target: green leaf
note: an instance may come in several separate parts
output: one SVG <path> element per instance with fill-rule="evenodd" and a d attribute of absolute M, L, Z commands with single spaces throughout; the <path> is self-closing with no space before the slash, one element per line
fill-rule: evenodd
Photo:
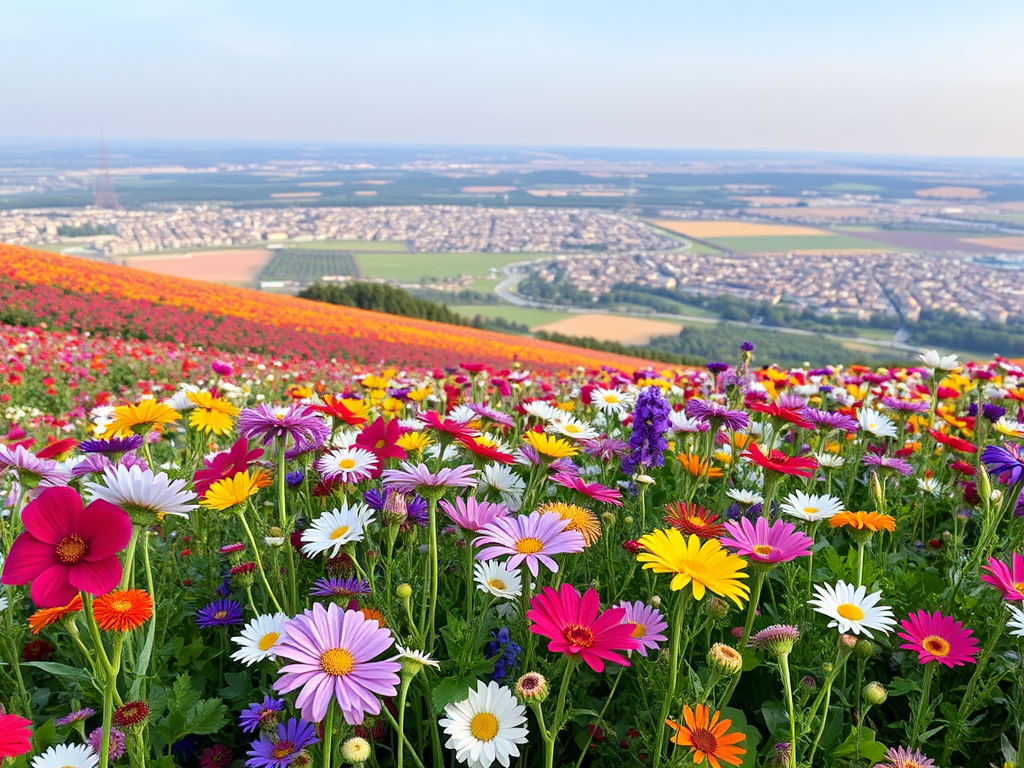
<path fill-rule="evenodd" d="M 748 648 L 741 651 L 743 659 L 742 671 L 745 673 L 750 671 L 761 665 L 761 661 L 756 652 L 752 648 Z"/>
<path fill-rule="evenodd" d="M 32 735 L 33 751 L 38 754 L 44 751 L 54 743 L 56 732 L 55 719 L 50 719 L 34 731 Z"/>
<path fill-rule="evenodd" d="M 227 723 L 227 707 L 223 702 L 217 699 L 206 699 L 200 701 L 188 711 L 185 722 L 185 733 L 192 735 L 208 735 L 216 733 Z"/>
<path fill-rule="evenodd" d="M 920 682 L 914 681 L 899 677 L 896 677 L 887 686 L 888 693 L 890 697 L 900 696 L 912 693 L 920 692 Z"/>
<path fill-rule="evenodd" d="M 477 684 L 476 676 L 463 676 L 461 677 L 451 677 L 443 679 L 432 688 L 432 697 L 435 713 L 441 714 L 446 706 L 453 703 L 467 698 L 469 689 Z"/>
<path fill-rule="evenodd" d="M 147 676 L 148 671 L 153 649 L 156 625 L 156 621 L 150 621 L 145 642 L 137 662 L 135 669 L 135 677 L 129 695 L 130 699 L 135 700 L 141 697 L 142 685 Z M 144 542 L 145 546 L 148 546 L 148 542 Z"/>
<path fill-rule="evenodd" d="M 93 680 L 92 674 L 86 670 L 55 662 L 37 661 L 31 662 L 21 662 L 22 666 L 36 667 L 60 678 L 68 678 L 92 684 Z"/>
<path fill-rule="evenodd" d="M 767 701 L 761 707 L 761 713 L 764 718 L 770 734 L 774 734 L 778 730 L 784 725 L 788 726 L 789 718 L 788 713 L 782 703 L 777 701 Z"/>
<path fill-rule="evenodd" d="M 600 714 L 594 710 L 590 709 L 573 709 L 566 716 L 566 720 L 575 720 L 582 716 L 586 716 L 585 722 L 597 724 L 600 719 Z"/>

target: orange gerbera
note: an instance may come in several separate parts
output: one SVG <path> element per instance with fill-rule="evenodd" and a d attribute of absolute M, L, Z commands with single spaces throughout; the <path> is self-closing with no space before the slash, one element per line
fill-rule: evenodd
<path fill-rule="evenodd" d="M 148 593 L 139 589 L 116 590 L 97 598 L 93 605 L 93 614 L 100 629 L 116 632 L 125 632 L 139 627 L 153 616 L 153 601 Z"/>
<path fill-rule="evenodd" d="M 691 747 L 693 763 L 699 766 L 706 757 L 712 768 L 721 768 L 720 761 L 730 765 L 740 765 L 742 761 L 741 756 L 746 754 L 746 750 L 736 745 L 746 738 L 742 732 L 727 733 L 732 723 L 730 719 L 719 720 L 721 714 L 718 710 L 712 715 L 705 705 L 697 703 L 695 711 L 685 704 L 683 710 L 684 726 L 667 719 L 665 723 L 677 732 L 669 739 L 674 744 Z"/>
<path fill-rule="evenodd" d="M 830 518 L 830 525 L 835 528 L 844 527 L 849 527 L 859 530 L 867 530 L 873 532 L 884 530 L 891 532 L 895 530 L 896 521 L 894 517 L 880 513 L 863 511 L 851 512 L 845 511 L 836 514 Z"/>
<path fill-rule="evenodd" d="M 724 475 L 721 469 L 713 466 L 708 462 L 703 462 L 698 455 L 691 453 L 679 453 L 676 457 L 684 469 L 690 474 L 695 477 L 702 477 L 706 475 L 709 479 L 720 478 Z"/>
<path fill-rule="evenodd" d="M 51 608 L 46 608 L 38 610 L 29 617 L 28 621 L 32 634 L 38 634 L 44 628 L 78 611 L 82 610 L 83 606 L 83 602 L 80 594 L 74 596 L 66 606 Z"/>
<path fill-rule="evenodd" d="M 704 540 L 718 537 L 724 530 L 724 523 L 718 522 L 719 516 L 695 504 L 683 502 L 673 502 L 666 505 L 663 519 L 667 523 L 687 535 L 693 534 Z"/>

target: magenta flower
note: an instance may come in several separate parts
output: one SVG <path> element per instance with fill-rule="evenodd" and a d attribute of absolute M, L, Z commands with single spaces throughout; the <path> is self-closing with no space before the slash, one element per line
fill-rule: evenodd
<path fill-rule="evenodd" d="M 719 538 L 722 546 L 750 559 L 752 563 L 773 564 L 791 561 L 798 557 L 809 555 L 813 541 L 809 536 L 797 530 L 793 524 L 778 519 L 770 525 L 765 517 L 758 517 L 754 523 L 744 516 L 738 520 L 725 522 L 725 536 Z"/>
<path fill-rule="evenodd" d="M 582 660 L 597 673 L 603 672 L 605 660 L 629 667 L 629 661 L 620 652 L 641 649 L 641 643 L 632 636 L 634 626 L 622 622 L 626 611 L 622 608 L 611 608 L 600 614 L 598 593 L 590 588 L 582 597 L 573 585 L 562 584 L 558 592 L 549 587 L 533 598 L 526 616 L 531 621 L 530 632 L 550 639 L 547 650 Z"/>
<path fill-rule="evenodd" d="M 422 492 L 428 489 L 450 487 L 473 487 L 476 483 L 476 471 L 472 465 L 462 465 L 454 467 L 444 467 L 436 472 L 431 472 L 425 464 L 414 465 L 410 462 L 402 462 L 399 469 L 387 469 L 382 474 L 382 484 L 404 493 Z"/>
<path fill-rule="evenodd" d="M 597 483 L 588 483 L 580 478 L 565 472 L 559 472 L 550 479 L 555 483 L 563 487 L 571 489 L 593 500 L 618 506 L 622 506 L 621 494 L 618 490 L 607 487 Z"/>
<path fill-rule="evenodd" d="M 273 686 L 277 692 L 286 693 L 302 688 L 296 700 L 304 719 L 311 722 L 323 722 L 332 699 L 337 702 L 347 723 L 354 725 L 362 724 L 366 714 L 377 715 L 382 711 L 379 696 L 396 696 L 401 664 L 391 660 L 372 661 L 392 646 L 394 640 L 389 630 L 357 611 L 347 611 L 332 603 L 325 609 L 321 603 L 314 603 L 313 608 L 285 622 L 285 634 L 274 650 L 275 655 L 296 662 L 280 668 L 280 676 Z"/>
<path fill-rule="evenodd" d="M 661 643 L 668 639 L 662 632 L 669 626 L 661 612 L 657 609 L 638 600 L 632 603 L 621 601 L 617 607 L 624 609 L 623 623 L 635 625 L 630 637 L 638 641 L 639 645 L 636 649 L 641 656 L 646 657 L 648 649 L 657 651 Z"/>
<path fill-rule="evenodd" d="M 484 547 L 477 553 L 476 558 L 485 561 L 506 555 L 511 555 L 505 566 L 511 570 L 525 562 L 533 575 L 538 576 L 538 561 L 554 572 L 558 572 L 558 565 L 551 555 L 582 552 L 584 548 L 584 538 L 579 532 L 565 529 L 570 522 L 553 513 L 543 513 L 535 511 L 528 516 L 508 516 L 497 519 L 479 531 L 480 535 L 475 544 Z"/>
<path fill-rule="evenodd" d="M 294 404 L 286 406 L 272 406 L 260 404 L 253 408 L 244 409 L 240 412 L 237 425 L 240 436 L 250 440 L 258 440 L 265 446 L 277 441 L 287 446 L 290 440 L 291 446 L 286 452 L 286 458 L 290 460 L 301 454 L 320 447 L 330 435 L 330 429 L 316 411 L 307 406 Z"/>
<path fill-rule="evenodd" d="M 47 488 L 22 511 L 22 521 L 25 529 L 15 541 L 6 560 L 0 582 L 6 585 L 21 585 L 31 583 L 31 597 L 39 608 L 64 607 L 81 591 L 96 595 L 106 594 L 118 586 L 122 575 L 122 566 L 116 554 L 127 546 L 131 537 L 132 525 L 128 515 L 121 509 L 103 500 L 96 500 L 83 509 L 82 499 L 76 491 L 67 487 Z"/>
<path fill-rule="evenodd" d="M 1012 568 L 994 558 L 990 558 L 987 565 L 982 569 L 989 571 L 989 575 L 982 575 L 981 580 L 991 585 L 1000 591 L 1004 600 L 1017 602 L 1024 601 L 1024 556 L 1015 553 L 1012 557 Z"/>
<path fill-rule="evenodd" d="M 909 614 L 908 620 L 900 621 L 904 631 L 898 633 L 899 637 L 908 641 L 899 647 L 917 652 L 921 666 L 933 660 L 948 667 L 961 666 L 965 663 L 975 663 L 979 643 L 973 636 L 972 630 L 964 628 L 962 623 L 952 617 L 942 616 L 938 611 L 931 615 L 921 609 L 915 614 Z"/>
<path fill-rule="evenodd" d="M 479 501 L 472 497 L 465 499 L 460 497 L 455 499 L 454 504 L 444 500 L 440 501 L 440 506 L 451 519 L 464 529 L 474 532 L 478 532 L 483 528 L 499 518 L 508 516 L 509 508 L 504 504 Z"/>

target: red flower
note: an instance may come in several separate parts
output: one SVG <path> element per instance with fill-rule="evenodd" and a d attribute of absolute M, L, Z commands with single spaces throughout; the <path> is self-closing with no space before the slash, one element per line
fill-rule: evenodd
<path fill-rule="evenodd" d="M 444 442 L 449 442 L 453 439 L 471 438 L 476 434 L 474 430 L 465 424 L 446 418 L 442 420 L 438 412 L 430 411 L 418 415 L 418 419 L 429 429 L 440 433 L 440 439 Z"/>
<path fill-rule="evenodd" d="M 14 757 L 28 753 L 31 749 L 31 720 L 12 714 L 0 714 L 0 760 L 10 757 Z"/>
<path fill-rule="evenodd" d="M 355 440 L 356 445 L 374 454 L 378 459 L 378 467 L 372 477 L 379 477 L 384 465 L 384 460 L 389 458 L 406 459 L 407 455 L 406 451 L 397 445 L 397 441 L 404 431 L 396 419 L 386 420 L 381 416 L 376 421 L 369 425 L 364 427 Z"/>
<path fill-rule="evenodd" d="M 618 506 L 622 506 L 621 494 L 618 490 L 607 487 L 597 483 L 588 483 L 580 478 L 565 472 L 558 472 L 551 479 L 554 483 L 573 490 L 598 502 L 608 503 Z"/>
<path fill-rule="evenodd" d="M 79 443 L 72 438 L 65 438 L 65 439 L 53 441 L 45 447 L 36 452 L 37 457 L 43 459 L 53 459 L 65 453 L 72 451 Z"/>
<path fill-rule="evenodd" d="M 636 650 L 641 644 L 631 636 L 636 625 L 622 622 L 626 611 L 621 608 L 611 608 L 600 614 L 598 593 L 591 588 L 581 597 L 576 588 L 569 584 L 562 584 L 558 592 L 548 586 L 531 600 L 531 608 L 526 615 L 531 623 L 529 632 L 549 638 L 548 651 L 562 653 L 571 658 L 581 659 L 596 672 L 603 672 L 605 660 L 629 667 L 629 661 L 618 652 Z"/>
<path fill-rule="evenodd" d="M 676 528 L 686 535 L 693 534 L 704 540 L 718 537 L 724 530 L 724 524 L 717 522 L 719 515 L 709 512 L 704 508 L 695 504 L 683 502 L 671 502 L 665 508 L 664 521 Z"/>
<path fill-rule="evenodd" d="M 203 497 L 212 484 L 220 480 L 227 479 L 247 470 L 250 464 L 262 456 L 264 452 L 260 448 L 249 450 L 248 442 L 245 438 L 241 438 L 227 451 L 219 453 L 209 459 L 204 460 L 205 468 L 196 471 L 193 480 L 193 485 L 196 495 Z"/>
<path fill-rule="evenodd" d="M 323 395 L 323 405 L 316 404 L 308 406 L 313 410 L 325 414 L 338 421 L 343 422 L 351 426 L 360 426 L 366 423 L 366 418 L 349 409 L 342 400 L 330 395 Z"/>
<path fill-rule="evenodd" d="M 815 458 L 789 457 L 777 450 L 771 450 L 768 456 L 763 454 L 757 444 L 751 443 L 747 450 L 740 455 L 766 470 L 799 477 L 810 478 L 817 466 Z"/>
<path fill-rule="evenodd" d="M 473 437 L 459 438 L 459 442 L 468 450 L 476 456 L 482 459 L 502 464 L 510 465 L 515 463 L 515 457 L 510 454 L 500 451 L 496 447 L 483 444 Z"/>
<path fill-rule="evenodd" d="M 774 418 L 778 418 L 791 423 L 803 429 L 813 430 L 815 425 L 803 417 L 799 410 L 781 407 L 777 403 L 773 402 L 766 405 L 758 402 L 750 402 L 746 404 L 751 410 L 767 414 Z"/>
<path fill-rule="evenodd" d="M 976 445 L 970 442 L 936 430 L 929 429 L 928 432 L 936 441 L 956 451 L 967 453 L 975 453 L 977 449 Z"/>

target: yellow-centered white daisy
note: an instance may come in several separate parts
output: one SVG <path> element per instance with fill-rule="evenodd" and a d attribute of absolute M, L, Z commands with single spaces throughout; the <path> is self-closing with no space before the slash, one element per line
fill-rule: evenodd
<path fill-rule="evenodd" d="M 508 569 L 505 564 L 496 560 L 491 560 L 484 562 L 477 562 L 474 567 L 477 589 L 484 591 L 496 597 L 504 599 L 511 599 L 519 597 L 521 593 L 521 577 L 518 569 Z"/>
<path fill-rule="evenodd" d="M 830 495 L 819 495 L 807 494 L 800 491 L 795 491 L 786 498 L 781 505 L 782 512 L 807 522 L 815 522 L 827 519 L 843 511 L 844 505 L 839 499 Z"/>
<path fill-rule="evenodd" d="M 563 415 L 552 421 L 546 426 L 545 431 L 550 433 L 564 436 L 576 440 L 591 440 L 599 437 L 599 432 L 588 424 L 571 416 Z"/>
<path fill-rule="evenodd" d="M 378 458 L 368 450 L 352 446 L 332 450 L 316 461 L 316 469 L 325 480 L 333 482 L 352 483 L 359 482 L 371 476 L 378 466 Z"/>
<path fill-rule="evenodd" d="M 96 768 L 99 761 L 99 755 L 93 752 L 91 747 L 87 745 L 59 744 L 50 747 L 31 761 L 32 768 Z"/>
<path fill-rule="evenodd" d="M 455 751 L 457 760 L 472 768 L 488 768 L 496 761 L 506 768 L 510 765 L 512 757 L 518 757 L 520 753 L 518 745 L 528 742 L 528 730 L 524 725 L 526 721 L 525 707 L 517 702 L 510 689 L 492 681 L 488 684 L 478 681 L 476 689 L 469 690 L 468 699 L 445 706 L 446 717 L 440 719 L 439 723 L 449 737 L 446 747 Z"/>
<path fill-rule="evenodd" d="M 832 619 L 828 626 L 835 628 L 841 633 L 863 634 L 871 639 L 873 630 L 888 634 L 896 624 L 891 607 L 877 604 L 882 596 L 881 590 L 868 595 L 864 586 L 856 587 L 841 580 L 834 587 L 828 584 L 814 585 L 817 596 L 807 602 L 814 607 L 815 611 Z"/>
<path fill-rule="evenodd" d="M 277 613 L 272 615 L 268 614 L 259 616 L 251 620 L 238 636 L 232 637 L 232 641 L 241 647 L 230 655 L 232 659 L 250 666 L 265 659 L 275 659 L 274 650 L 284 635 L 284 624 L 288 617 L 285 613 Z"/>
<path fill-rule="evenodd" d="M 374 512 L 364 504 L 358 503 L 351 506 L 346 501 L 342 506 L 323 514 L 306 529 L 302 533 L 303 553 L 311 556 L 330 551 L 332 557 L 338 555 L 345 544 L 363 540 L 365 526 L 374 520 Z"/>

